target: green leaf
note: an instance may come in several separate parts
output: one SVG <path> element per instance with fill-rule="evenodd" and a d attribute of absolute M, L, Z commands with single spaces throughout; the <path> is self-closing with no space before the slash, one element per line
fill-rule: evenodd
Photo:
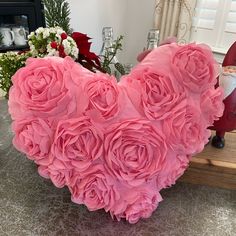
<path fill-rule="evenodd" d="M 64 0 L 43 0 L 44 6 L 45 7 L 44 12 L 47 27 L 53 27 L 58 26 L 62 28 L 67 34 L 70 34 L 72 30 L 71 31 L 70 24 L 70 12 L 69 3 Z"/>
<path fill-rule="evenodd" d="M 121 63 L 117 63 L 114 65 L 116 69 L 121 75 L 125 75 L 125 71 L 123 65 Z"/>
<path fill-rule="evenodd" d="M 107 48 L 106 47 L 105 55 L 102 55 L 103 59 L 102 65 L 102 69 L 106 71 L 107 73 L 111 74 L 111 68 L 110 68 L 113 63 L 112 62 L 113 59 L 116 55 L 119 50 L 122 50 L 122 45 L 121 41 L 123 40 L 123 36 L 121 35 L 116 39 L 111 47 Z M 116 70 L 122 75 L 126 74 L 125 73 L 125 71 L 121 63 L 117 63 L 114 65 Z"/>

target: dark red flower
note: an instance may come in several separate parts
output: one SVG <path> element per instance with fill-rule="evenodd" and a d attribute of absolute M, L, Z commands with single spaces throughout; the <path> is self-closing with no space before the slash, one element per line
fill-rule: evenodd
<path fill-rule="evenodd" d="M 63 40 L 67 39 L 67 34 L 66 33 L 62 33 L 61 36 L 62 41 Z"/>
<path fill-rule="evenodd" d="M 91 42 L 88 41 L 91 39 L 91 38 L 86 35 L 88 34 L 84 34 L 79 32 L 73 32 L 71 36 L 75 41 L 79 50 L 80 57 L 82 55 L 85 60 L 89 63 L 91 64 L 91 62 L 95 63 L 96 65 L 100 67 L 100 62 L 99 58 L 95 53 L 91 52 L 90 53 Z"/>
<path fill-rule="evenodd" d="M 58 47 L 59 52 L 59 56 L 63 58 L 67 56 L 66 55 L 64 51 L 64 46 L 63 45 L 59 45 L 59 49 Z"/>
<path fill-rule="evenodd" d="M 72 33 L 72 38 L 74 39 L 76 43 L 80 53 L 84 55 L 88 53 L 90 50 L 91 42 L 87 41 L 92 38 L 90 38 L 85 34 L 83 34 L 79 32 L 76 32 Z"/>
<path fill-rule="evenodd" d="M 55 49 L 57 49 L 57 45 L 58 47 L 57 42 L 53 41 L 52 41 L 51 43 L 51 47 Z"/>

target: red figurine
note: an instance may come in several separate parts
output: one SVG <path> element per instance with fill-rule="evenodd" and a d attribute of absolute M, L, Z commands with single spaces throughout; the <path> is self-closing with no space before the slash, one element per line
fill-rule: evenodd
<path fill-rule="evenodd" d="M 235 85 L 234 83 L 234 87 L 231 93 L 224 99 L 225 109 L 222 117 L 217 121 L 216 120 L 212 128 L 210 129 L 216 130 L 216 136 L 213 137 L 212 142 L 212 146 L 216 147 L 217 148 L 223 148 L 225 144 L 225 138 L 224 140 L 225 133 L 233 130 L 236 129 L 236 90 Z M 222 64 L 223 67 L 230 66 L 236 66 L 236 41 L 230 48 L 227 53 Z"/>

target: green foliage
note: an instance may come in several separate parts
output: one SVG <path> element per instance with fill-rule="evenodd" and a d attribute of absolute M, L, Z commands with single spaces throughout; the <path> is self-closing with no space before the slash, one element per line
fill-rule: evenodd
<path fill-rule="evenodd" d="M 122 50 L 122 45 L 121 41 L 123 40 L 123 36 L 121 35 L 116 39 L 111 47 L 105 49 L 105 55 L 102 55 L 103 59 L 102 65 L 102 69 L 106 72 L 110 74 L 111 74 L 111 65 L 114 64 L 115 69 L 122 75 L 126 74 L 123 66 L 121 63 L 115 63 L 115 65 L 112 61 L 113 59 L 116 55 L 119 50 Z"/>
<path fill-rule="evenodd" d="M 54 27 L 58 26 L 62 28 L 67 34 L 70 34 L 72 30 L 71 31 L 70 24 L 70 16 L 69 18 L 70 12 L 69 3 L 65 0 L 43 0 L 44 5 L 45 9 L 44 11 L 47 27 Z"/>
<path fill-rule="evenodd" d="M 6 53 L 0 54 L 0 89 L 1 89 L 6 93 L 5 97 L 8 98 L 9 94 L 10 87 L 12 86 L 12 82 L 11 80 L 12 76 L 16 73 L 17 70 L 24 66 L 25 66 L 25 62 L 27 58 L 31 56 L 28 52 L 28 54 L 23 54 L 19 55 L 16 53 L 12 52 L 8 52 Z"/>
<path fill-rule="evenodd" d="M 115 67 L 118 72 L 122 75 L 126 74 L 125 73 L 125 70 L 122 64 L 120 63 L 115 63 Z"/>
<path fill-rule="evenodd" d="M 34 45 L 35 50 L 34 48 L 35 53 L 38 52 L 37 54 L 40 54 L 37 56 L 41 57 L 45 56 L 45 52 L 47 52 L 47 45 L 50 41 L 51 37 L 46 38 L 43 38 L 41 33 L 41 37 L 35 37 L 37 36 L 35 35 L 31 36 L 29 40 L 28 41 L 29 45 Z M 54 39 L 55 37 L 52 37 Z M 55 36 L 55 34 L 53 35 Z M 51 41 L 53 41 L 52 39 Z M 34 55 L 34 52 L 33 53 Z"/>

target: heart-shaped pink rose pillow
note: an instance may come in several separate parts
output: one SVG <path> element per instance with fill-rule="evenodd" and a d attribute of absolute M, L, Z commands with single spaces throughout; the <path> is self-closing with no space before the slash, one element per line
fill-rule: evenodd
<path fill-rule="evenodd" d="M 191 156 L 201 151 L 208 140 L 211 132 L 207 129 L 223 112 L 223 94 L 220 88 L 215 89 L 218 68 L 208 47 L 194 44 L 183 46 L 175 44 L 170 44 L 157 48 L 152 52 L 126 76 L 117 84 L 114 77 L 100 73 L 92 73 L 68 58 L 63 59 L 54 57 L 39 59 L 29 59 L 26 66 L 18 71 L 14 76 L 9 101 L 9 111 L 13 120 L 13 129 L 15 136 L 13 142 L 16 148 L 37 164 L 40 175 L 51 180 L 59 188 L 67 186 L 71 193 L 73 202 L 86 205 L 91 211 L 103 208 L 118 219 L 124 218 L 131 223 L 135 223 L 141 218 L 149 218 L 162 199 L 159 191 L 174 184 L 177 178 L 181 176 L 187 167 Z"/>

